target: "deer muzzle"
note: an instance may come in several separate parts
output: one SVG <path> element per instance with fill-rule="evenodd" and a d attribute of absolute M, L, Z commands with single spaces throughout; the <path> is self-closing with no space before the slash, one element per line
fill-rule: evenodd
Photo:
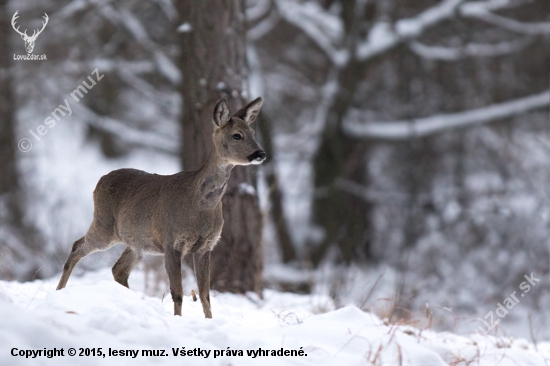
<path fill-rule="evenodd" d="M 246 158 L 250 161 L 251 164 L 260 164 L 266 159 L 266 155 L 264 151 L 262 150 L 258 150 Z"/>

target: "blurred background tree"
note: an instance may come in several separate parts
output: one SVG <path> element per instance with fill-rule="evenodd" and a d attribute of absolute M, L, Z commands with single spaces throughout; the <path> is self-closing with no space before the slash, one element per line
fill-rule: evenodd
<path fill-rule="evenodd" d="M 16 99 L 14 95 L 14 78 L 11 71 L 11 57 L 10 36 L 13 30 L 11 24 L 12 15 L 9 9 L 7 1 L 1 1 L 0 6 L 0 57 L 0 276 L 25 280 L 31 280 L 39 273 L 42 254 L 40 246 L 41 242 L 40 232 L 25 214 L 26 208 L 29 204 L 25 190 L 22 184 L 18 164 L 16 133 L 16 121 L 15 116 L 17 108 Z M 22 271 L 15 266 L 9 266 L 10 263 L 27 262 L 27 265 Z M 27 142 L 22 140 L 22 147 L 27 146 Z"/>
<path fill-rule="evenodd" d="M 182 133 L 181 161 L 184 170 L 197 170 L 202 166 L 212 148 L 212 117 L 215 104 L 221 98 L 227 98 L 233 113 L 258 95 L 250 95 L 248 85 L 248 71 L 246 59 L 246 25 L 244 2 L 220 0 L 210 1 L 189 1 L 178 2 L 178 11 L 181 16 L 179 29 L 180 35 L 180 68 L 182 76 L 181 92 L 184 103 L 181 119 Z M 220 242 L 212 252 L 211 265 L 211 285 L 213 289 L 241 293 L 252 291 L 261 294 L 262 284 L 263 254 L 261 242 L 263 221 L 256 188 L 257 176 L 257 167 L 235 167 L 232 173 L 223 199 L 224 213 L 224 226 Z"/>

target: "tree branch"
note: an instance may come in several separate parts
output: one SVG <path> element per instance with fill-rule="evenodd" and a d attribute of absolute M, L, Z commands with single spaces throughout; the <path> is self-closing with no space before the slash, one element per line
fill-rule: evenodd
<path fill-rule="evenodd" d="M 161 152 L 172 156 L 176 156 L 179 148 L 177 140 L 153 131 L 143 131 L 132 128 L 121 122 L 113 118 L 99 115 L 86 106 L 81 103 L 74 107 L 77 112 L 79 117 L 88 124 L 93 126 L 101 130 L 108 132 L 121 140 L 131 145 L 143 147 Z"/>
<path fill-rule="evenodd" d="M 276 11 L 272 11 L 266 18 L 260 21 L 255 25 L 247 30 L 247 41 L 254 42 L 260 39 L 267 34 L 278 24 L 280 20 L 280 14 Z"/>
<path fill-rule="evenodd" d="M 319 4 L 312 1 L 302 3 L 286 0 L 276 0 L 277 9 L 282 18 L 289 23 L 300 29 L 306 34 L 320 47 L 335 65 L 344 65 L 348 60 L 348 53 L 337 46 L 341 41 L 343 33 L 343 26 L 339 18 L 322 9 Z"/>
<path fill-rule="evenodd" d="M 511 7 L 510 0 L 494 0 L 480 1 L 464 3 L 463 0 L 445 0 L 413 17 L 399 20 L 392 26 L 386 23 L 379 23 L 372 27 L 367 40 L 358 47 L 357 55 L 359 60 L 364 61 L 370 59 L 395 47 L 404 42 L 410 41 L 419 38 L 427 29 L 456 16 L 457 13 L 462 14 L 479 14 L 486 13 L 490 10 L 496 10 Z"/>
<path fill-rule="evenodd" d="M 111 22 L 116 25 L 122 25 L 132 36 L 138 43 L 151 53 L 156 65 L 158 71 L 175 86 L 181 82 L 181 76 L 179 70 L 170 59 L 162 50 L 160 46 L 153 41 L 149 36 L 146 29 L 136 17 L 130 12 L 125 9 L 117 9 L 110 5 L 104 5 L 99 8 L 102 15 Z"/>
<path fill-rule="evenodd" d="M 545 34 L 550 33 L 550 23 L 523 23 L 494 14 L 490 12 L 513 7 L 519 5 L 508 0 L 493 0 L 464 2 L 464 0 L 445 0 L 413 17 L 399 20 L 394 24 L 383 22 L 375 23 L 364 42 L 357 46 L 357 60 L 365 61 L 390 50 L 401 44 L 419 38 L 428 29 L 459 14 L 466 17 L 478 18 L 502 28 L 525 34 Z M 348 52 L 341 47 L 343 32 L 343 26 L 340 19 L 321 8 L 318 4 L 311 1 L 303 3 L 286 0 L 275 0 L 279 13 L 284 20 L 300 29 L 322 49 L 335 66 L 342 67 L 349 61 L 350 56 Z M 482 52 L 493 55 L 503 51 L 489 51 L 486 47 Z M 441 58 L 449 57 L 447 51 L 446 55 Z"/>
<path fill-rule="evenodd" d="M 248 22 L 255 22 L 267 16 L 271 11 L 271 0 L 257 0 L 254 4 L 246 7 L 245 11 L 246 17 Z"/>
<path fill-rule="evenodd" d="M 502 42 L 494 44 L 486 44 L 470 43 L 462 47 L 453 47 L 431 46 L 426 45 L 419 42 L 410 42 L 409 49 L 419 56 L 425 59 L 448 61 L 455 61 L 472 57 L 494 57 L 511 54 L 522 50 L 533 42 L 533 38 L 528 37 L 510 41 Z"/>
<path fill-rule="evenodd" d="M 514 32 L 522 34 L 536 35 L 539 34 L 550 34 L 550 22 L 522 22 L 495 14 L 482 7 L 474 7 L 470 6 L 461 8 L 460 14 L 465 17 L 477 19 L 498 27 Z"/>
<path fill-rule="evenodd" d="M 414 17 L 400 20 L 395 23 L 394 30 L 386 23 L 379 23 L 372 28 L 367 41 L 358 46 L 357 56 L 360 61 L 365 61 L 385 52 L 406 41 L 419 37 L 426 29 L 454 16 L 458 7 L 464 0 L 445 0 L 436 5 L 426 10 Z"/>
<path fill-rule="evenodd" d="M 407 121 L 407 120 L 388 122 L 374 122 L 365 124 L 349 123 L 344 124 L 344 129 L 346 133 L 353 137 L 360 138 L 375 138 L 391 140 L 404 140 L 418 137 L 422 137 L 458 128 L 485 123 L 501 119 L 510 117 L 540 108 L 546 107 L 550 105 L 550 91 L 546 91 L 541 93 L 507 102 L 495 104 L 485 107 L 457 113 L 439 115 Z"/>

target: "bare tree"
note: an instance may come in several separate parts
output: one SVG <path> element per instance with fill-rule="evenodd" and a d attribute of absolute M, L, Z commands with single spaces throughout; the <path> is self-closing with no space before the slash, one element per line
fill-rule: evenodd
<path fill-rule="evenodd" d="M 370 243 L 372 236 L 370 217 L 372 195 L 360 202 L 349 187 L 370 187 L 369 178 L 366 169 L 371 148 L 376 140 L 409 140 L 457 128 L 500 120 L 547 106 L 550 102 L 550 94 L 539 89 L 529 95 L 514 93 L 507 99 L 498 98 L 494 103 L 474 109 L 438 115 L 428 108 L 420 108 L 420 115 L 405 111 L 403 120 L 383 122 L 373 121 L 364 110 L 373 104 L 366 99 L 374 96 L 375 71 L 381 72 L 401 58 L 411 62 L 411 55 L 422 61 L 454 62 L 467 59 L 508 57 L 521 52 L 550 34 L 550 23 L 542 21 L 520 21 L 510 17 L 517 8 L 529 8 L 525 14 L 544 13 L 543 8 L 548 8 L 542 2 L 524 3 L 520 2 L 443 0 L 436 3 L 420 1 L 409 7 L 399 7 L 391 1 L 315 1 L 297 2 L 285 0 L 274 0 L 281 18 L 301 31 L 324 54 L 329 63 L 324 103 L 318 103 L 317 114 L 320 118 L 321 140 L 313 158 L 314 186 L 313 221 L 323 229 L 324 235 L 321 243 L 311 246 L 311 258 L 315 264 L 321 260 L 330 246 L 337 245 L 344 260 L 372 257 Z M 447 44 L 457 43 L 453 33 L 462 24 L 459 34 L 461 43 L 452 47 Z M 453 107 L 467 109 L 472 102 L 459 103 L 455 97 Z M 405 76 L 401 68 L 396 79 Z M 389 97 L 400 97 L 398 90 Z M 385 115 L 400 114 L 387 110 Z"/>
<path fill-rule="evenodd" d="M 297 259 L 297 253 L 293 239 L 289 229 L 283 206 L 283 194 L 276 165 L 273 159 L 275 152 L 273 142 L 276 132 L 272 123 L 278 116 L 269 116 L 269 110 L 264 110 L 258 128 L 261 134 L 262 145 L 267 155 L 267 161 L 263 166 L 263 170 L 268 189 L 268 198 L 270 205 L 269 219 L 274 223 L 276 234 L 275 240 L 278 246 L 282 262 L 288 263 Z M 247 1 L 246 15 L 248 24 L 247 35 L 247 53 L 250 70 L 250 78 L 256 81 L 256 85 L 261 91 L 266 97 L 268 89 L 264 87 L 264 77 L 261 63 L 257 53 L 255 42 L 258 42 L 272 31 L 279 22 L 280 18 L 273 3 L 269 0 L 261 0 L 259 1 Z"/>
<path fill-rule="evenodd" d="M 0 77 L 2 82 L 0 84 L 0 114 L 1 132 L 0 137 L 1 141 L 0 148 L 0 166 L 2 170 L 2 174 L 0 174 L 0 193 L 5 194 L 16 191 L 19 187 L 16 160 L 15 130 L 14 115 L 15 106 L 11 79 L 12 79 L 10 59 L 9 54 L 6 50 L 10 49 L 9 41 L 11 33 L 10 28 L 10 16 L 7 5 L 8 1 L 4 0 L 0 3 L 0 45 L 4 51 L 0 57 Z"/>
<path fill-rule="evenodd" d="M 10 58 L 10 37 L 13 33 L 11 25 L 12 14 L 8 12 L 8 0 L 1 0 L 0 5 L 0 47 L 3 51 L 0 55 L 0 233 L 0 269 L 0 275 L 13 278 L 28 279 L 41 276 L 38 254 L 39 234 L 34 226 L 25 219 L 25 195 L 18 168 L 18 153 L 16 138 L 16 121 L 15 117 L 16 101 L 13 85 L 13 75 Z M 20 141 L 20 149 L 30 148 L 31 141 Z"/>
<path fill-rule="evenodd" d="M 184 105 L 181 119 L 182 135 L 181 159 L 185 170 L 192 170 L 198 168 L 206 158 L 211 148 L 210 143 L 212 111 L 216 100 L 225 97 L 234 110 L 241 106 L 248 93 L 247 85 L 246 38 L 246 28 L 243 1 L 237 0 L 226 1 L 218 0 L 205 2 L 188 0 L 179 2 L 177 6 L 181 19 L 179 27 L 181 55 L 179 65 L 182 76 L 181 92 Z M 263 222 L 256 191 L 256 169 L 242 169 L 238 167 L 233 170 L 223 202 L 225 222 L 220 242 L 212 253 L 211 276 L 212 288 L 223 291 L 238 292 L 252 291 L 261 293 L 261 276 L 263 264 L 261 238 Z"/>

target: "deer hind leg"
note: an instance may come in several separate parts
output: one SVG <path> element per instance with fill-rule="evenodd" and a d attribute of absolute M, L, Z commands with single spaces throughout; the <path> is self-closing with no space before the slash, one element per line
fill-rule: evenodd
<path fill-rule="evenodd" d="M 124 286 L 129 288 L 128 281 L 129 275 L 136 263 L 140 260 L 141 256 L 140 254 L 129 246 L 127 246 L 121 256 L 115 264 L 112 269 L 112 271 L 115 281 L 119 283 Z"/>
<path fill-rule="evenodd" d="M 111 233 L 108 231 L 96 231 L 93 222 L 91 227 L 87 234 L 73 243 L 72 249 L 66 262 L 63 268 L 63 272 L 56 290 L 62 289 L 65 287 L 73 269 L 79 260 L 88 255 L 95 252 L 105 250 L 113 246 L 114 244 Z"/>
<path fill-rule="evenodd" d="M 165 265 L 169 280 L 170 288 L 171 295 L 174 303 L 174 315 L 182 315 L 182 307 L 183 293 L 182 280 L 181 267 L 182 251 L 176 249 L 171 246 L 170 248 L 166 248 L 165 253 Z"/>
<path fill-rule="evenodd" d="M 207 250 L 207 251 L 201 254 L 200 255 L 197 268 L 195 268 L 196 274 L 196 278 L 199 291 L 199 295 L 203 309 L 204 314 L 206 318 L 212 318 L 209 293 L 210 293 L 210 254 L 211 252 Z"/>

